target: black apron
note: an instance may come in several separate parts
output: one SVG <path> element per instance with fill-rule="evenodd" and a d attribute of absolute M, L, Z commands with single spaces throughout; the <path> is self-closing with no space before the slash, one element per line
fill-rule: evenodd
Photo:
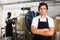
<path fill-rule="evenodd" d="M 39 19 L 38 25 L 38 29 L 40 29 L 49 28 L 48 21 L 47 17 L 46 20 L 46 22 L 39 21 L 41 20 Z M 33 40 L 51 40 L 51 36 L 45 36 L 34 34 L 34 36 Z"/>
<path fill-rule="evenodd" d="M 12 36 L 13 34 L 12 22 L 12 20 L 10 23 L 6 25 L 6 37 Z M 9 22 L 9 21 L 8 20 L 8 22 Z"/>

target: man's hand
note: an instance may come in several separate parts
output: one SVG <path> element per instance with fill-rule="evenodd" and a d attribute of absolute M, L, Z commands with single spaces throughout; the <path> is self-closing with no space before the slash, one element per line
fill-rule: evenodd
<path fill-rule="evenodd" d="M 48 32 L 49 30 L 49 28 L 46 28 L 41 30 L 44 32 Z"/>
<path fill-rule="evenodd" d="M 42 29 L 37 29 L 36 27 L 32 26 L 31 29 L 32 33 L 35 34 L 42 34 L 49 31 L 49 29 L 48 28 Z"/>
<path fill-rule="evenodd" d="M 53 36 L 54 34 L 54 27 L 50 27 L 49 30 L 50 31 L 47 31 L 41 34 L 43 36 Z"/>
<path fill-rule="evenodd" d="M 49 28 L 41 29 L 37 29 L 37 28 L 33 26 L 32 25 L 31 30 L 33 34 L 38 34 L 44 36 L 53 36 L 54 32 L 54 26 L 53 28 Z"/>

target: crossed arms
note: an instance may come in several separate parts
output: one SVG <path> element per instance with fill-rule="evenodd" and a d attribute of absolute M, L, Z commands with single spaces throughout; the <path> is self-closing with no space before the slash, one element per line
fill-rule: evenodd
<path fill-rule="evenodd" d="M 54 27 L 46 28 L 42 29 L 38 29 L 34 26 L 31 26 L 31 30 L 33 34 L 38 34 L 44 36 L 53 36 L 54 34 Z"/>

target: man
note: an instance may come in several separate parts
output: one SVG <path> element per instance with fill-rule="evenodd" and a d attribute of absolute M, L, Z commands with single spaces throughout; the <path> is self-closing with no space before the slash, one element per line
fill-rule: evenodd
<path fill-rule="evenodd" d="M 34 35 L 34 36 L 33 40 L 51 40 L 51 36 L 55 35 L 54 34 L 54 20 L 50 17 L 46 15 L 46 13 L 48 10 L 48 5 L 46 3 L 42 2 L 41 4 L 40 2 L 38 9 L 40 13 L 40 15 L 36 17 L 33 18 L 31 26 L 31 30 Z"/>
<path fill-rule="evenodd" d="M 12 40 L 13 31 L 12 24 L 13 23 L 11 17 L 11 12 L 8 12 L 7 15 L 6 22 L 5 20 L 6 26 L 6 40 Z"/>

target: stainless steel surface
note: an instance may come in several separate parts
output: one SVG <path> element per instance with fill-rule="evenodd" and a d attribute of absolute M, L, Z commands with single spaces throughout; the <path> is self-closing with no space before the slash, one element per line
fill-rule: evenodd
<path fill-rule="evenodd" d="M 56 40 L 60 40 L 60 32 L 56 32 L 55 34 L 55 38 L 54 39 Z"/>

